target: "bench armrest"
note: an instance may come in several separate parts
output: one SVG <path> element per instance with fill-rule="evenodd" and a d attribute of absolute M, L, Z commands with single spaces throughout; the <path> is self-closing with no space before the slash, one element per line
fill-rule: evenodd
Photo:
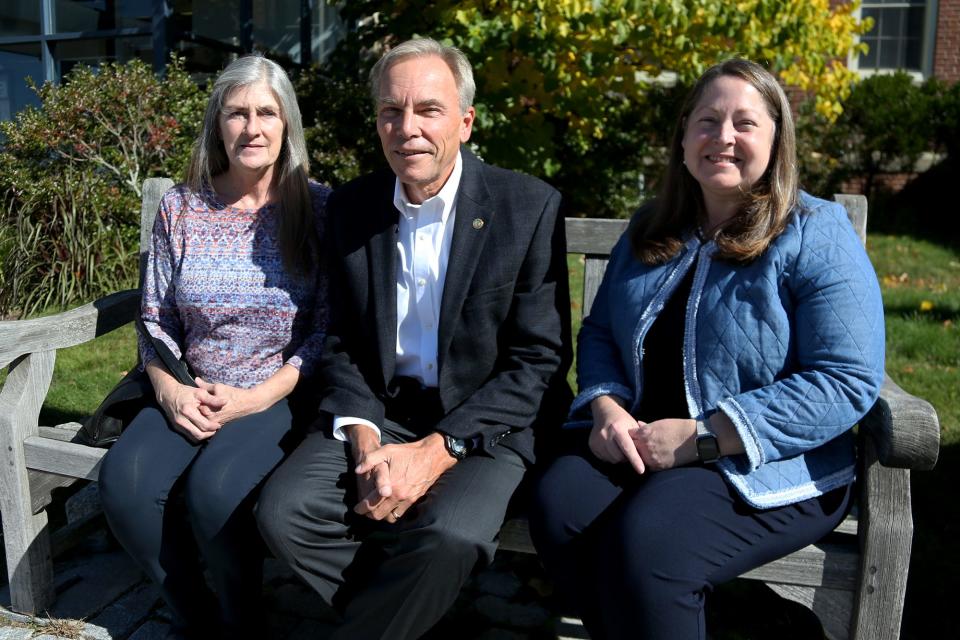
<path fill-rule="evenodd" d="M 940 430 L 938 417 L 932 405 L 924 399 L 911 395 L 899 387 L 889 376 L 886 376 L 878 400 L 860 423 L 860 428 L 875 441 L 878 459 L 883 466 L 891 467 L 924 470 L 932 469 L 936 464 L 939 452 Z"/>
<path fill-rule="evenodd" d="M 4 367 L 24 354 L 61 349 L 83 343 L 105 334 L 133 320 L 140 306 L 140 290 L 132 289 L 114 293 L 77 308 L 54 315 L 24 320 L 0 321 L 0 367 Z"/>

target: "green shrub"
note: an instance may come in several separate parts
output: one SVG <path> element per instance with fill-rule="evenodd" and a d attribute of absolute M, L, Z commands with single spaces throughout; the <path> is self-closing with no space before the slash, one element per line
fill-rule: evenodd
<path fill-rule="evenodd" d="M 311 176 L 320 182 L 336 187 L 370 171 L 384 161 L 376 129 L 374 112 L 365 80 L 331 72 L 342 65 L 337 55 L 321 68 L 300 75 L 294 82 L 305 126 L 304 131 L 311 162 Z"/>
<path fill-rule="evenodd" d="M 800 106 L 798 120 L 798 146 L 802 179 L 814 192 L 831 193 L 844 181 L 853 178 L 864 178 L 866 195 L 876 196 L 875 180 L 881 173 L 912 172 L 916 162 L 923 152 L 936 150 L 940 103 L 947 104 L 941 99 L 946 87 L 936 79 L 917 85 L 909 74 L 898 72 L 894 74 L 878 74 L 865 79 L 857 84 L 844 104 L 844 111 L 833 124 L 815 112 L 810 101 Z"/>
<path fill-rule="evenodd" d="M 955 160 L 960 160 L 960 82 L 956 82 L 949 86 L 941 82 L 933 81 L 936 90 L 931 100 L 936 143 Z"/>
<path fill-rule="evenodd" d="M 42 107 L 25 109 L 12 121 L 0 123 L 0 292 L 0 315 L 28 315 L 43 309 L 63 307 L 93 299 L 114 290 L 136 285 L 140 192 L 143 179 L 152 175 L 181 176 L 202 116 L 204 96 L 187 75 L 180 60 L 174 59 L 161 80 L 140 60 L 125 64 L 105 63 L 97 71 L 83 66 L 72 69 L 61 85 L 46 84 L 36 89 Z"/>

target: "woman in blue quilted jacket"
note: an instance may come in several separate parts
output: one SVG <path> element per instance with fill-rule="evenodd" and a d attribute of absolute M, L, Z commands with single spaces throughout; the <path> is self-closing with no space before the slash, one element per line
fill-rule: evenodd
<path fill-rule="evenodd" d="M 717 584 L 816 541 L 839 524 L 849 505 L 855 458 L 852 427 L 875 402 L 884 374 L 884 328 L 881 297 L 875 273 L 842 207 L 798 191 L 794 126 L 787 98 L 774 77 L 756 63 L 736 58 L 712 67 L 698 80 L 682 108 L 660 197 L 639 210 L 614 249 L 598 295 L 578 337 L 578 392 L 558 454 L 539 473 L 530 530 L 543 562 L 580 611 L 591 638 L 705 638 L 704 595 Z"/>

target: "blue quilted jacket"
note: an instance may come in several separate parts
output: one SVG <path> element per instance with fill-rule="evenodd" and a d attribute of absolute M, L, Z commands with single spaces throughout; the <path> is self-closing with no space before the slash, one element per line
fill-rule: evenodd
<path fill-rule="evenodd" d="M 875 272 L 841 205 L 802 193 L 787 227 L 758 259 L 744 266 L 712 259 L 717 245 L 691 234 L 678 255 L 665 264 L 649 267 L 633 258 L 626 235 L 614 247 L 601 287 L 578 338 L 578 375 L 580 392 L 572 405 L 570 426 L 589 426 L 589 401 L 602 394 L 619 395 L 636 413 L 643 393 L 643 340 L 654 320 L 689 268 L 696 268 L 686 311 L 683 353 L 684 381 L 689 417 L 700 418 L 721 410 L 732 420 L 745 447 L 745 454 L 721 458 L 718 467 L 747 503 L 763 509 L 805 500 L 851 482 L 854 478 L 854 438 L 850 429 L 873 405 L 884 377 L 884 323 L 881 297 Z"/>

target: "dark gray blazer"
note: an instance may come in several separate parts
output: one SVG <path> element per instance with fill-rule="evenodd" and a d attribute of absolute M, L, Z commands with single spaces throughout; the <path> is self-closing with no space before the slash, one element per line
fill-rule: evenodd
<path fill-rule="evenodd" d="M 442 298 L 438 341 L 439 393 L 444 413 L 435 430 L 462 438 L 481 437 L 484 451 L 503 444 L 533 461 L 533 427 L 562 421 L 571 397 L 565 378 L 571 357 L 564 222 L 558 213 L 560 194 L 543 181 L 482 163 L 467 148 L 462 148 L 463 167 L 452 242 Z M 387 387 L 395 373 L 396 309 L 396 231 L 399 214 L 393 204 L 395 176 L 389 169 L 356 179 L 334 192 L 328 202 L 327 250 L 331 265 L 330 283 L 331 323 L 319 368 L 320 410 L 329 414 L 360 417 L 383 425 Z"/>

